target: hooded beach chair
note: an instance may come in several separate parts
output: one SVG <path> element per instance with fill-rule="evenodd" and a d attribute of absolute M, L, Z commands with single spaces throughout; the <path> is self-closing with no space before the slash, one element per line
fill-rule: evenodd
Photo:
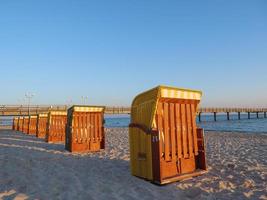
<path fill-rule="evenodd" d="M 197 109 L 203 94 L 199 91 L 162 86 L 159 86 L 137 96 L 132 103 L 131 114 L 131 122 L 129 130 L 130 146 L 131 173 L 135 176 L 160 184 L 165 184 L 180 180 L 187 179 L 187 178 L 201 175 L 207 172 L 205 153 L 204 138 L 203 130 L 197 127 L 196 122 Z"/>

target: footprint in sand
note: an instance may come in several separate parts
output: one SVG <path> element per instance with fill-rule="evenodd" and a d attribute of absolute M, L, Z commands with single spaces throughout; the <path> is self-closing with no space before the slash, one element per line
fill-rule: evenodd
<path fill-rule="evenodd" d="M 242 187 L 246 188 L 246 189 L 255 187 L 255 182 L 254 181 L 250 179 L 246 179 L 242 186 Z"/>
<path fill-rule="evenodd" d="M 234 189 L 236 189 L 236 186 L 232 183 L 228 181 L 220 181 L 219 184 L 219 188 L 221 191 L 226 190 L 233 192 L 234 192 Z"/>
<path fill-rule="evenodd" d="M 267 195 L 263 195 L 258 199 L 263 200 L 267 200 Z"/>
<path fill-rule="evenodd" d="M 246 193 L 246 192 L 243 193 L 245 197 L 249 198 L 255 193 L 253 191 L 249 191 L 249 192 Z"/>

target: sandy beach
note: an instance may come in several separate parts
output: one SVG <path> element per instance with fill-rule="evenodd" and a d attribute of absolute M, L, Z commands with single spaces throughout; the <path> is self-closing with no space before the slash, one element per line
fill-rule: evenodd
<path fill-rule="evenodd" d="M 220 132 L 205 132 L 206 140 L 207 156 L 209 168 L 209 173 L 203 176 L 188 180 L 167 185 L 161 187 L 135 177 L 131 176 L 129 169 L 129 160 L 128 129 L 124 128 L 114 128 L 106 130 L 107 141 L 106 150 L 93 154 L 72 154 L 64 150 L 64 145 L 58 144 L 47 144 L 42 140 L 32 136 L 28 136 L 18 132 L 0 130 L 0 199 L 41 199 L 117 199 L 235 199 L 267 199 L 267 135 L 259 134 L 226 133 Z"/>

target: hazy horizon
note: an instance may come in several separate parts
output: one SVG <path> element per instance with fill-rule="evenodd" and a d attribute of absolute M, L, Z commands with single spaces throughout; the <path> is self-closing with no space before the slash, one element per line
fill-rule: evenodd
<path fill-rule="evenodd" d="M 158 85 L 164 85 L 201 90 L 203 94 L 202 107 L 267 107 L 267 1 L 226 1 L 184 2 L 168 1 L 168 3 L 160 1 L 133 2 L 119 1 L 71 1 L 51 0 L 38 2 L 33 0 L 21 1 L 15 0 L 0 2 L 0 67 L 1 71 L 0 88 L 2 92 L 0 99 L 0 104 L 23 104 L 25 93 L 30 92 L 35 94 L 31 104 L 82 104 L 81 96 L 88 96 L 87 104 L 118 106 L 129 106 L 136 95 Z"/>

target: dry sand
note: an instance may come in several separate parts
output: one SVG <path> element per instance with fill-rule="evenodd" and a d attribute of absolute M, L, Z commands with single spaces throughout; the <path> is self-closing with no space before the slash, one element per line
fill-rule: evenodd
<path fill-rule="evenodd" d="M 43 141 L 32 136 L 23 135 L 22 133 L 10 131 L 0 131 L 0 199 L 39 199 L 43 200 L 60 199 L 76 199 L 168 199 L 267 199 L 267 136 L 259 134 L 223 133 L 206 132 L 207 154 L 209 165 L 209 173 L 203 176 L 161 187 L 155 185 L 148 182 L 132 176 L 129 171 L 129 159 L 128 130 L 121 128 L 113 129 L 107 129 L 107 149 L 96 154 L 76 155 L 71 154 L 64 150 L 64 145 L 56 144 L 58 145 L 48 144 Z"/>

